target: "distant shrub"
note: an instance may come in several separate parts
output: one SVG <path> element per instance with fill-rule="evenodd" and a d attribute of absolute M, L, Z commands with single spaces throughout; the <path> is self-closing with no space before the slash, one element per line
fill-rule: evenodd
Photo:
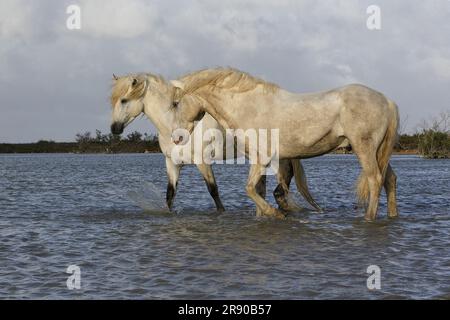
<path fill-rule="evenodd" d="M 397 144 L 395 146 L 395 150 L 397 151 L 412 150 L 417 150 L 418 148 L 419 134 L 415 133 L 417 134 L 410 135 L 406 134 L 401 134 L 399 137 Z"/>
<path fill-rule="evenodd" d="M 450 132 L 449 128 L 450 112 L 446 112 L 441 114 L 438 118 L 432 121 L 431 125 L 425 123 L 422 130 L 419 134 L 418 138 L 418 149 L 420 154 L 426 158 L 435 159 L 450 158 Z"/>
<path fill-rule="evenodd" d="M 421 155 L 427 158 L 433 159 L 444 158 L 450 158 L 450 135 L 446 132 L 436 131 L 432 129 L 428 129 L 423 131 L 419 136 L 419 143 L 418 148 Z"/>

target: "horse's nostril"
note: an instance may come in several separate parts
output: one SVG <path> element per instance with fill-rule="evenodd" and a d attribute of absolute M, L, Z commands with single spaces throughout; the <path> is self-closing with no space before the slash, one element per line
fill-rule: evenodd
<path fill-rule="evenodd" d="M 111 126 L 111 132 L 116 135 L 121 134 L 123 131 L 124 127 L 122 123 L 113 123 Z"/>

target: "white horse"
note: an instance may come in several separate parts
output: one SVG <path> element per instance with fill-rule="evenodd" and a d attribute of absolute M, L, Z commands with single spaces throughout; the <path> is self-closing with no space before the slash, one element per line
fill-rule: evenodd
<path fill-rule="evenodd" d="M 389 163 L 389 159 L 396 141 L 399 118 L 397 105 L 380 93 L 361 85 L 350 85 L 320 93 L 298 94 L 289 92 L 246 73 L 230 68 L 200 70 L 181 78 L 174 99 L 175 129 L 185 129 L 192 131 L 194 121 L 200 118 L 206 112 L 216 119 L 224 128 L 239 129 L 279 129 L 279 159 L 306 158 L 319 156 L 329 152 L 348 141 L 359 159 L 362 169 L 357 189 L 360 200 L 368 202 L 365 218 L 370 222 L 376 219 L 381 188 L 384 184 L 388 199 L 388 216 L 393 217 L 398 215 L 396 201 L 396 177 Z M 256 191 L 255 187 L 265 171 L 268 162 L 261 155 L 259 163 L 251 166 L 247 185 L 247 193 L 265 215 L 281 217 L 282 213 L 270 206 Z M 176 144 L 180 141 L 180 134 L 174 135 L 173 139 Z"/>
<path fill-rule="evenodd" d="M 111 130 L 113 134 L 121 134 L 126 126 L 130 124 L 134 119 L 143 113 L 148 117 L 158 130 L 159 144 L 162 151 L 166 158 L 166 167 L 168 178 L 166 198 L 167 205 L 171 209 L 176 192 L 177 185 L 182 164 L 176 164 L 171 158 L 172 150 L 175 146 L 171 139 L 174 116 L 172 111 L 175 88 L 171 82 L 165 81 L 162 77 L 149 74 L 132 74 L 124 77 L 114 77 L 111 97 L 112 113 L 112 121 Z M 288 200 L 289 187 L 292 177 L 295 177 L 297 188 L 304 198 L 317 210 L 321 211 L 320 207 L 310 195 L 307 184 L 303 167 L 299 159 L 281 161 L 277 176 L 278 185 L 274 192 L 275 198 L 280 208 L 287 211 L 295 210 Z M 220 199 L 218 189 L 211 165 L 203 163 L 196 165 L 207 185 L 208 190 L 215 202 L 217 209 L 223 212 L 224 208 Z M 214 118 L 206 113 L 201 122 L 204 131 L 211 128 L 223 130 Z M 265 197 L 266 187 L 266 179 L 262 179 L 255 187 L 260 197 Z M 213 159 L 223 159 L 223 154 L 218 152 Z M 192 160 L 194 156 L 194 150 L 192 150 Z M 203 143 L 203 148 L 207 147 Z"/>

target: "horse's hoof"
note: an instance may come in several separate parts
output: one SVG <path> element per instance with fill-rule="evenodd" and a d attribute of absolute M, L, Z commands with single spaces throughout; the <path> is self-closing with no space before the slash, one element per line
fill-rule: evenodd
<path fill-rule="evenodd" d="M 271 208 L 267 213 L 266 215 L 274 218 L 281 219 L 286 219 L 286 215 L 281 211 L 277 209 L 273 208 Z"/>
<path fill-rule="evenodd" d="M 398 211 L 397 213 L 388 213 L 388 218 L 393 219 L 395 219 L 399 217 Z"/>
<path fill-rule="evenodd" d="M 286 219 L 286 214 L 282 213 L 284 212 L 277 211 L 276 216 L 275 214 L 275 218 L 283 220 Z"/>

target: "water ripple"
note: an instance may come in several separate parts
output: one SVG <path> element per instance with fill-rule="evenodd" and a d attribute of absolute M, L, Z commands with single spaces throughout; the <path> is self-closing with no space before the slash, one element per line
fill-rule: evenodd
<path fill-rule="evenodd" d="M 381 200 L 379 220 L 374 223 L 365 223 L 361 209 L 356 208 L 353 187 L 359 170 L 356 159 L 351 156 L 328 156 L 303 161 L 312 193 L 326 210 L 320 215 L 307 210 L 291 215 L 285 222 L 256 218 L 252 202 L 245 195 L 246 166 L 216 166 L 214 170 L 227 212 L 220 214 L 215 212 L 213 202 L 201 177 L 195 167 L 183 167 L 175 207 L 176 213 L 164 214 L 143 211 L 124 196 L 127 191 L 142 188 L 142 181 L 149 181 L 163 190 L 166 183 L 163 157 L 159 155 L 56 155 L 0 156 L 0 262 L 0 298 L 78 299 L 113 298 L 162 299 L 166 298 L 323 299 L 351 298 L 388 299 L 432 298 L 449 299 L 450 285 L 450 217 L 448 208 L 450 189 L 450 171 L 447 160 L 428 161 L 415 157 L 393 157 L 392 164 L 399 178 L 398 200 L 401 217 L 397 219 L 386 219 L 385 196 Z M 367 266 L 377 264 L 382 271 L 382 289 L 372 292 L 366 288 Z M 81 267 L 82 289 L 73 291 L 66 288 L 66 267 L 73 264 Z M 275 179 L 269 178 L 268 191 L 275 189 Z M 303 206 L 307 207 L 303 200 L 297 199 Z"/>

